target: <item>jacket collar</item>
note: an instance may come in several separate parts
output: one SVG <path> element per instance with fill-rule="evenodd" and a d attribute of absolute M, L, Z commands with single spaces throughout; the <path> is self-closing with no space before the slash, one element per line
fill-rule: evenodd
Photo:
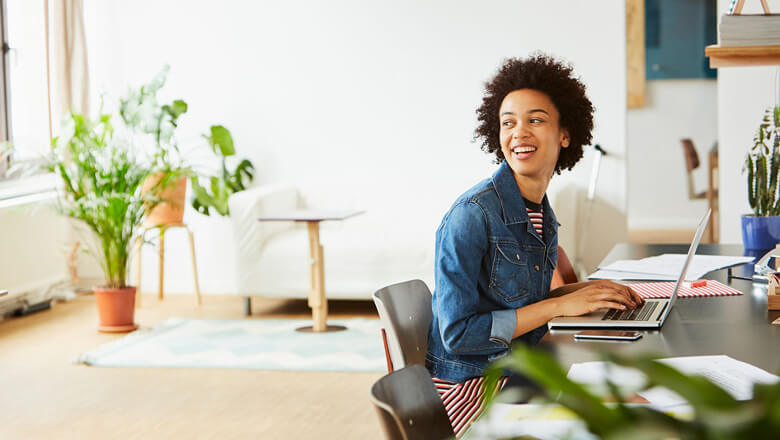
<path fill-rule="evenodd" d="M 530 223 L 524 199 L 518 187 L 512 170 L 505 159 L 501 164 L 492 177 L 493 183 L 500 202 L 502 206 L 504 222 L 506 225 L 518 223 Z M 553 225 L 559 225 L 548 199 L 546 193 L 542 202 L 545 215 L 545 223 Z"/>

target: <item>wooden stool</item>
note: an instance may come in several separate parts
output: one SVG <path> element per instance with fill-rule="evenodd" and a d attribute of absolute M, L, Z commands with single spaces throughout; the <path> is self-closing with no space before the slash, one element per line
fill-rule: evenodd
<path fill-rule="evenodd" d="M 194 249 L 194 235 L 187 225 L 182 223 L 170 224 L 157 226 L 145 229 L 142 235 L 137 238 L 136 245 L 136 272 L 135 285 L 137 286 L 136 297 L 136 307 L 140 307 L 141 303 L 141 248 L 143 244 L 143 237 L 148 230 L 153 229 L 160 229 L 159 244 L 159 284 L 158 299 L 162 300 L 164 296 L 164 241 L 165 231 L 170 228 L 182 227 L 186 229 L 188 234 L 190 246 L 192 262 L 195 291 L 197 296 L 197 301 L 198 305 L 202 305 L 202 300 L 199 288 L 196 259 Z"/>

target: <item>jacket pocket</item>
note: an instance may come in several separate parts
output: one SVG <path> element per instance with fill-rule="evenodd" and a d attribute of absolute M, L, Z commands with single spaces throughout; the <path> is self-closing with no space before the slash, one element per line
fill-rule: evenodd
<path fill-rule="evenodd" d="M 528 295 L 529 272 L 527 262 L 527 257 L 517 244 L 500 243 L 496 243 L 493 258 L 493 264 L 490 281 L 490 288 L 497 293 L 500 297 L 509 302 L 517 300 Z"/>

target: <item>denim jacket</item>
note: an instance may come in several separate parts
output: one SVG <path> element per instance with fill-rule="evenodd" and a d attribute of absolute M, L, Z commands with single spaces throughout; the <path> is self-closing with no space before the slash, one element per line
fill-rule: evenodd
<path fill-rule="evenodd" d="M 444 217 L 436 233 L 435 289 L 432 300 L 432 320 L 429 330 L 426 366 L 434 377 L 458 383 L 482 375 L 489 361 L 508 354 L 516 324 L 515 309 L 540 301 L 548 297 L 553 270 L 557 261 L 557 220 L 546 196 L 543 201 L 545 243 L 534 230 L 527 214 L 525 204 L 510 167 L 504 161 L 491 178 L 482 181 L 458 198 Z M 516 338 L 530 344 L 536 344 L 546 332 L 546 324 Z"/>

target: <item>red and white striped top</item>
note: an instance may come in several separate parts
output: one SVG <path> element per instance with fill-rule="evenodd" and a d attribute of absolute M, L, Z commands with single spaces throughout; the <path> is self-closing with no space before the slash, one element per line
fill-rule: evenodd
<path fill-rule="evenodd" d="M 437 378 L 433 378 L 434 384 L 441 398 L 453 428 L 456 438 L 461 437 L 466 431 L 470 425 L 484 409 L 484 377 L 477 377 L 466 381 L 463 383 L 455 383 Z M 508 379 L 504 377 L 499 380 L 498 388 L 502 389 Z"/>
<path fill-rule="evenodd" d="M 527 213 L 534 229 L 538 233 L 540 237 L 544 239 L 543 230 L 543 218 L 544 218 L 542 205 L 524 199 L 526 206 Z"/>

